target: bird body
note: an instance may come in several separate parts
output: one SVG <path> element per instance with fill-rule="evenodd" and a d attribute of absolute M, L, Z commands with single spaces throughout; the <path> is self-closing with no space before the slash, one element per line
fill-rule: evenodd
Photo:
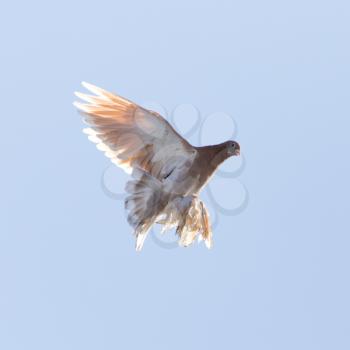
<path fill-rule="evenodd" d="M 239 155 L 240 147 L 236 141 L 229 141 L 216 145 L 201 147 L 192 146 L 174 130 L 170 124 L 161 116 L 155 112 L 147 110 L 121 97 L 87 83 L 82 85 L 96 95 L 75 94 L 89 104 L 83 104 L 78 102 L 74 103 L 77 108 L 83 112 L 85 122 L 90 126 L 84 132 L 111 161 L 132 175 L 133 179 L 127 182 L 125 191 L 129 194 L 125 201 L 125 207 L 128 212 L 128 221 L 135 230 L 136 242 L 136 249 L 141 250 L 145 239 L 149 230 L 154 223 L 162 224 L 165 230 L 174 227 L 179 237 L 179 245 L 186 246 L 192 243 L 197 236 L 204 241 L 209 249 L 212 245 L 212 235 L 210 224 L 209 215 L 203 203 L 198 197 L 201 190 L 209 180 L 219 165 L 230 156 Z"/>

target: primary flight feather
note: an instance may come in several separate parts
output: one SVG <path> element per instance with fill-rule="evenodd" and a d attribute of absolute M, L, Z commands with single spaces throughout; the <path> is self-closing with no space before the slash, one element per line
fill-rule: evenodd
<path fill-rule="evenodd" d="M 86 103 L 77 102 L 73 103 L 83 114 L 85 122 L 90 126 L 83 130 L 91 141 L 97 144 L 97 148 L 103 152 L 113 163 L 122 168 L 134 178 L 126 183 L 126 190 L 129 195 L 125 200 L 125 207 L 128 212 L 128 222 L 133 227 L 136 238 L 136 250 L 141 250 L 145 239 L 149 230 L 154 223 L 162 224 L 164 230 L 175 227 L 179 238 L 179 244 L 183 246 L 189 246 L 196 238 L 203 239 L 208 248 L 212 248 L 212 234 L 210 226 L 209 215 L 203 203 L 198 197 L 199 193 L 221 163 L 230 156 L 236 156 L 240 154 L 240 145 L 234 141 L 229 141 L 216 145 L 201 147 L 192 146 L 174 130 L 172 126 L 158 113 L 148 110 L 126 99 L 90 84 L 83 82 L 82 85 L 95 95 L 89 95 L 78 92 L 74 94 Z"/>

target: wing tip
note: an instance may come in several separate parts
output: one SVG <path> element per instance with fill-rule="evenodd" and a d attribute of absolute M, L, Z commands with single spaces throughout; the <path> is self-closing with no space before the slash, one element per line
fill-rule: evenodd
<path fill-rule="evenodd" d="M 77 101 L 74 101 L 73 104 L 73 106 L 77 108 L 77 109 L 81 109 L 80 108 L 81 103 Z"/>
<path fill-rule="evenodd" d="M 89 112 L 89 108 L 87 107 L 90 107 L 86 104 L 80 103 L 82 102 L 74 101 L 73 104 L 78 110 L 88 113 Z"/>
<path fill-rule="evenodd" d="M 85 81 L 81 81 L 81 85 L 86 88 L 89 89 L 87 88 L 93 84 L 91 84 Z"/>
<path fill-rule="evenodd" d="M 95 85 L 92 84 L 85 81 L 82 81 L 81 84 L 84 88 L 93 93 L 99 96 L 104 96 L 103 91 L 104 90 L 100 88 Z"/>
<path fill-rule="evenodd" d="M 81 130 L 83 131 L 82 132 L 87 135 L 94 135 L 97 133 L 91 128 L 85 128 Z"/>
<path fill-rule="evenodd" d="M 76 91 L 74 91 L 74 95 L 79 98 L 83 98 L 80 96 L 85 95 L 83 93 Z"/>

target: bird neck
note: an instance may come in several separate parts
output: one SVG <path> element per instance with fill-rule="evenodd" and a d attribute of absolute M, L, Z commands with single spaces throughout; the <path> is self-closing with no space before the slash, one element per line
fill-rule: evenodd
<path fill-rule="evenodd" d="M 228 155 L 226 151 L 226 143 L 220 143 L 222 144 L 213 145 L 209 146 L 199 147 L 200 151 L 205 155 L 206 160 L 213 169 L 215 169 L 224 161 L 228 158 Z"/>

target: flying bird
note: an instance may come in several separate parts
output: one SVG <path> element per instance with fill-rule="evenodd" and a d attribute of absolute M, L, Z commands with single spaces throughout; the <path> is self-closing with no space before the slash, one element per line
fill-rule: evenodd
<path fill-rule="evenodd" d="M 127 220 L 134 229 L 137 251 L 141 250 L 151 226 L 156 223 L 163 225 L 162 232 L 175 227 L 179 240 L 179 245 L 188 246 L 197 238 L 204 241 L 207 247 L 211 249 L 213 242 L 209 214 L 204 204 L 198 197 L 201 190 L 207 183 L 220 164 L 230 157 L 240 155 L 240 145 L 235 141 L 231 140 L 215 145 L 200 147 L 193 146 L 186 140 L 158 113 L 144 108 L 122 97 L 83 81 L 82 85 L 94 95 L 75 92 L 76 96 L 86 103 L 74 102 L 74 104 L 82 113 L 84 120 L 88 125 L 83 131 L 112 162 L 132 175 L 132 180 L 128 181 L 125 188 L 128 195 L 125 200 L 125 208 L 128 212 Z"/>

